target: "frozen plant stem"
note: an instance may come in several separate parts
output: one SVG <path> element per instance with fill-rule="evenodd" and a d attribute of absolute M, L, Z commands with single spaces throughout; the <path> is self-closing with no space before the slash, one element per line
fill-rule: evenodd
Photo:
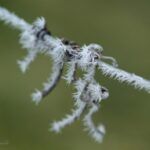
<path fill-rule="evenodd" d="M 42 91 L 36 90 L 32 95 L 32 100 L 37 104 L 53 90 L 59 81 L 62 76 L 64 65 L 68 65 L 68 69 L 66 74 L 63 78 L 67 81 L 68 84 L 73 84 L 76 90 L 73 96 L 74 100 L 75 109 L 73 110 L 71 115 L 68 115 L 63 119 L 59 121 L 55 121 L 50 129 L 51 130 L 56 132 L 60 132 L 62 128 L 72 123 L 81 116 L 84 111 L 88 110 L 87 114 L 83 117 L 84 125 L 89 134 L 94 140 L 98 142 L 102 142 L 105 133 L 105 129 L 103 125 L 96 127 L 92 119 L 92 115 L 99 110 L 100 102 L 105 99 L 109 97 L 108 89 L 99 84 L 94 78 L 95 72 L 97 67 L 103 74 L 115 79 L 121 82 L 124 82 L 135 87 L 135 88 L 142 89 L 149 93 L 150 93 L 150 81 L 136 75 L 117 68 L 118 65 L 115 59 L 109 56 L 103 56 L 103 47 L 97 44 L 92 44 L 81 46 L 73 41 L 68 40 L 64 38 L 59 38 L 52 36 L 50 31 L 47 29 L 45 20 L 43 17 L 39 18 L 31 24 L 28 23 L 14 14 L 8 11 L 7 9 L 0 7 L 0 20 L 3 21 L 16 29 L 20 30 L 20 43 L 23 48 L 27 49 L 27 55 L 23 60 L 19 60 L 18 65 L 24 74 L 31 64 L 35 59 L 38 53 L 44 54 L 51 58 L 53 62 L 52 72 L 46 83 L 44 83 L 44 87 Z M 77 77 L 76 72 L 77 68 L 83 70 L 83 77 Z M 112 62 L 112 66 L 102 61 L 108 59 Z"/>

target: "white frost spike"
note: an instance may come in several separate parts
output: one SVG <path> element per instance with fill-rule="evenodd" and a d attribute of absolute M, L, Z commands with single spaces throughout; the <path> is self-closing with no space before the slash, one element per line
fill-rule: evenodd
<path fill-rule="evenodd" d="M 21 71 L 24 73 L 25 73 L 28 67 L 26 66 L 28 66 L 26 62 L 27 61 L 19 60 L 17 62 Z"/>
<path fill-rule="evenodd" d="M 99 63 L 98 61 L 99 68 L 102 72 L 104 75 L 108 75 L 111 78 L 113 78 L 121 82 L 125 82 L 129 84 L 134 86 L 136 88 L 143 89 L 149 93 L 150 93 L 150 81 L 143 78 L 134 74 L 129 73 L 123 70 L 116 68 L 113 67 L 108 64 L 105 63 L 100 61 Z"/>
<path fill-rule="evenodd" d="M 61 131 L 61 129 L 68 125 L 72 124 L 75 120 L 79 118 L 85 108 L 86 104 L 85 103 L 80 101 L 81 102 L 78 101 L 76 105 L 75 103 L 76 109 L 73 110 L 71 115 L 66 115 L 66 118 L 63 118 L 63 119 L 59 121 L 55 121 L 52 125 L 51 129 L 49 130 L 56 132 L 57 133 Z"/>
<path fill-rule="evenodd" d="M 84 118 L 83 120 L 84 122 L 84 126 L 86 127 L 85 130 L 88 131 L 90 136 L 96 141 L 101 143 L 103 139 L 105 133 L 105 129 L 103 125 L 99 125 L 98 127 L 95 126 L 92 119 L 92 115 L 96 112 L 98 111 L 98 107 L 97 105 L 93 105 L 90 109 L 88 113 Z"/>
<path fill-rule="evenodd" d="M 37 30 L 43 29 L 46 23 L 45 18 L 43 17 L 41 17 L 37 19 L 33 24 L 35 27 L 40 28 Z"/>
<path fill-rule="evenodd" d="M 33 94 L 32 92 L 31 98 L 32 96 L 32 101 L 36 103 L 34 104 L 38 105 L 40 102 L 42 98 L 42 93 L 38 90 L 36 90 Z"/>

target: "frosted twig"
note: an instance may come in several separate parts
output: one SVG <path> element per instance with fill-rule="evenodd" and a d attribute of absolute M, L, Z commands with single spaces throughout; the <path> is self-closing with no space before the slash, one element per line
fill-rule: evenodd
<path fill-rule="evenodd" d="M 32 94 L 32 99 L 37 105 L 42 99 L 43 98 L 49 94 L 55 87 L 59 81 L 62 73 L 63 67 L 63 62 L 62 64 L 58 63 L 60 64 L 55 63 L 53 66 L 52 71 L 52 73 L 51 73 L 49 78 L 47 82 L 45 83 L 44 84 L 44 89 L 42 91 L 36 90 L 35 93 Z"/>
<path fill-rule="evenodd" d="M 37 54 L 37 52 L 36 51 L 30 50 L 27 55 L 23 60 L 18 60 L 18 64 L 22 72 L 25 73 L 27 69 L 28 69 L 30 64 L 31 64 L 32 60 L 33 62 L 35 58 Z"/>
<path fill-rule="evenodd" d="M 113 78 L 121 82 L 124 82 L 134 86 L 134 87 L 138 89 L 142 89 L 148 92 L 149 94 L 150 92 L 150 81 L 143 78 L 132 73 L 129 73 L 123 70 L 116 68 L 113 67 L 108 64 L 105 63 L 100 61 L 101 62 L 98 62 L 99 69 L 101 70 L 103 74 L 109 76 L 111 78 Z"/>
<path fill-rule="evenodd" d="M 76 105 L 76 109 L 72 110 L 72 114 L 70 115 L 66 115 L 66 117 L 59 121 L 55 121 L 52 125 L 51 130 L 58 133 L 59 131 L 60 133 L 61 129 L 68 125 L 72 124 L 75 120 L 79 118 L 84 110 L 86 105 L 86 103 L 79 101 L 81 102 L 76 102 L 79 104 Z"/>
<path fill-rule="evenodd" d="M 129 73 L 123 70 L 117 68 L 117 63 L 115 59 L 109 56 L 103 56 L 103 49 L 101 45 L 93 43 L 92 44 L 80 46 L 76 42 L 72 41 L 62 38 L 54 37 L 51 33 L 47 28 L 45 19 L 42 17 L 37 19 L 31 24 L 29 24 L 25 21 L 14 14 L 10 12 L 6 9 L 0 6 L 0 20 L 4 21 L 7 24 L 21 31 L 20 39 L 20 43 L 24 49 L 27 49 L 27 56 L 22 60 L 18 62 L 20 68 L 24 73 L 26 71 L 31 63 L 36 57 L 39 53 L 47 55 L 53 61 L 53 65 L 52 72 L 48 80 L 44 85 L 43 91 L 36 90 L 36 92 L 32 94 L 32 100 L 37 104 L 54 89 L 61 77 L 64 65 L 68 63 L 68 69 L 66 74 L 64 77 L 68 84 L 74 84 L 76 91 L 73 96 L 76 108 L 73 110 L 71 115 L 67 115 L 64 119 L 53 123 L 51 130 L 58 132 L 63 128 L 68 125 L 74 122 L 78 118 L 80 117 L 82 113 L 85 108 L 89 108 L 89 112 L 85 116 L 84 120 L 84 124 L 89 133 L 96 141 L 101 142 L 105 133 L 104 126 L 101 125 L 97 127 L 94 124 L 92 120 L 92 115 L 99 109 L 99 104 L 103 99 L 107 99 L 109 97 L 109 93 L 108 89 L 104 87 L 94 79 L 96 68 L 102 71 L 103 74 L 116 79 L 121 82 L 125 82 L 139 89 L 143 89 L 149 93 L 150 93 L 150 81 L 143 78 L 134 74 Z M 75 72 L 76 74 L 77 69 L 81 69 L 84 73 L 82 77 L 76 77 Z M 102 61 L 108 59 L 112 61 L 112 66 L 104 62 Z"/>
<path fill-rule="evenodd" d="M 104 134 L 105 134 L 105 129 L 103 125 L 99 125 L 98 127 L 95 126 L 92 119 L 92 115 L 96 112 L 97 112 L 99 108 L 98 107 L 97 105 L 93 105 L 90 109 L 88 113 L 84 118 L 83 120 L 84 122 L 84 126 L 86 127 L 85 130 L 89 132 L 89 135 L 93 137 L 95 140 L 95 141 L 100 142 L 102 142 Z"/>
<path fill-rule="evenodd" d="M 76 70 L 77 66 L 76 62 L 72 62 L 68 63 L 68 69 L 66 75 L 62 78 L 66 80 L 68 84 L 70 84 L 74 81 L 76 80 Z"/>
<path fill-rule="evenodd" d="M 22 31 L 23 31 L 27 30 L 31 28 L 31 25 L 29 24 L 24 20 L 16 16 L 15 14 L 11 13 L 6 9 L 2 7 L 0 7 L 0 20 L 4 21 L 7 25 L 8 24 L 13 27 Z"/>

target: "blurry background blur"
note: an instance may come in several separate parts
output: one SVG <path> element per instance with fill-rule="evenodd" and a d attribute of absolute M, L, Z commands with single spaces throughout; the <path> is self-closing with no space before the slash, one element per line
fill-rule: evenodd
<path fill-rule="evenodd" d="M 102 144 L 95 143 L 84 131 L 81 119 L 63 130 L 61 134 L 56 134 L 48 131 L 51 121 L 61 119 L 66 113 L 70 113 L 73 104 L 71 95 L 73 91 L 72 86 L 71 88 L 62 80 L 53 92 L 37 107 L 31 100 L 30 95 L 35 88 L 42 89 L 42 84 L 47 78 L 51 70 L 51 61 L 46 56 L 39 56 L 25 75 L 22 74 L 17 65 L 16 61 L 24 57 L 26 53 L 21 47 L 18 42 L 19 36 L 19 32 L 14 30 L 0 22 L 0 150 L 10 149 L 11 150 L 92 150 L 150 150 L 150 95 L 143 91 L 139 91 L 127 85 L 118 83 L 117 81 L 106 78 L 97 70 L 96 79 L 109 89 L 110 93 L 109 99 L 101 103 L 101 110 L 93 117 L 96 123 L 102 122 L 106 127 L 107 133 Z M 111 1 L 103 0 L 37 0 L 0 0 L 0 6 L 4 6 L 26 20 L 30 22 L 34 21 L 37 17 L 44 16 L 48 23 L 48 27 L 54 35 L 66 37 L 76 41 L 81 44 L 88 44 L 94 42 L 100 44 L 104 47 L 104 54 L 112 56 L 116 58 L 121 68 L 140 75 L 150 80 L 150 1 L 146 0 L 139 1 L 133 0 L 115 0 Z M 9 144 L 4 145 L 5 142 Z"/>

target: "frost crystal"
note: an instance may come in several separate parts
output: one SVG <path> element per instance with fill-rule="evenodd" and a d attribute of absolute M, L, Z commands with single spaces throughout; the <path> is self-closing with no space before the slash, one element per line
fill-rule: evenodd
<path fill-rule="evenodd" d="M 38 54 L 39 53 L 48 55 L 53 61 L 53 65 L 52 72 L 49 77 L 46 83 L 44 83 L 44 87 L 42 91 L 36 90 L 32 95 L 32 100 L 37 104 L 39 104 L 43 98 L 49 94 L 55 87 L 61 78 L 64 66 L 67 65 L 67 73 L 63 77 L 67 82 L 69 84 L 73 84 L 76 91 L 73 95 L 75 108 L 72 111 L 71 115 L 66 115 L 66 117 L 59 121 L 55 121 L 51 126 L 50 130 L 58 133 L 66 126 L 71 124 L 77 119 L 79 119 L 83 112 L 87 112 L 83 118 L 85 129 L 94 140 L 98 142 L 102 142 L 105 132 L 105 128 L 103 125 L 95 126 L 95 125 L 92 119 L 93 114 L 99 110 L 101 101 L 108 98 L 109 94 L 108 89 L 99 84 L 94 78 L 95 72 L 97 67 L 103 74 L 122 82 L 128 83 L 136 88 L 145 90 L 146 92 L 150 93 L 150 81 L 143 78 L 134 74 L 118 69 L 118 65 L 115 59 L 109 56 L 103 56 L 103 47 L 95 43 L 87 45 L 81 46 L 73 41 L 68 40 L 64 38 L 57 38 L 51 35 L 51 32 L 47 29 L 45 20 L 43 17 L 39 18 L 31 24 L 29 24 L 25 21 L 14 14 L 10 12 L 4 8 L 0 7 L 0 20 L 1 20 L 13 27 L 20 30 L 20 43 L 23 48 L 27 49 L 27 56 L 23 60 L 19 60 L 18 64 L 22 72 L 25 73 Z M 83 77 L 77 77 L 76 72 L 77 69 L 81 69 L 84 73 L 83 72 Z M 112 61 L 112 66 L 104 62 L 105 59 Z"/>

